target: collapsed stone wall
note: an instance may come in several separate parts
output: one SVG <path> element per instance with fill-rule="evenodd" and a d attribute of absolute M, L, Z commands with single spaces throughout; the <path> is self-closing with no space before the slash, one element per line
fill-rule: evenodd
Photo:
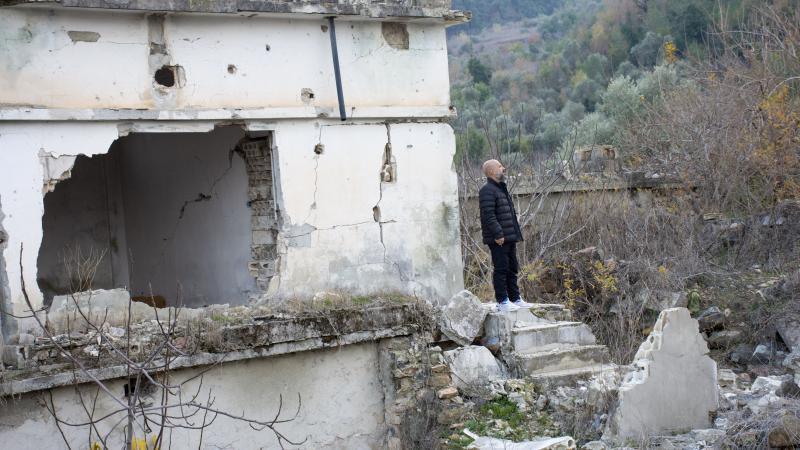
<path fill-rule="evenodd" d="M 380 348 L 381 362 L 384 384 L 387 432 L 386 447 L 391 450 L 422 448 L 436 448 L 439 443 L 438 430 L 440 426 L 448 426 L 458 422 L 468 409 L 454 384 L 450 369 L 443 356 L 441 347 L 428 345 L 430 337 L 413 336 L 382 340 Z"/>

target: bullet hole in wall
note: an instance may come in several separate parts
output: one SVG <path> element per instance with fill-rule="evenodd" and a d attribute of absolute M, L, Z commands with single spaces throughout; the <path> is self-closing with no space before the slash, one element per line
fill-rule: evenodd
<path fill-rule="evenodd" d="M 233 64 L 229 64 L 227 67 L 227 72 L 230 74 L 235 74 L 237 71 L 237 67 Z"/>
<path fill-rule="evenodd" d="M 315 145 L 314 149 L 314 153 L 318 155 L 321 155 L 324 151 L 324 145 L 320 143 L 319 143 Z"/>
<path fill-rule="evenodd" d="M 154 77 L 155 82 L 160 85 L 166 87 L 171 87 L 175 86 L 176 82 L 176 66 L 167 66 L 163 66 L 155 72 Z"/>
<path fill-rule="evenodd" d="M 271 49 L 271 46 L 268 44 L 265 45 L 265 49 L 268 53 Z"/>
<path fill-rule="evenodd" d="M 314 91 L 308 88 L 302 88 L 301 91 L 301 101 L 305 104 L 309 104 L 314 100 L 315 96 Z"/>
<path fill-rule="evenodd" d="M 328 26 L 326 25 L 322 25 L 321 27 L 321 31 L 324 32 L 328 32 Z"/>

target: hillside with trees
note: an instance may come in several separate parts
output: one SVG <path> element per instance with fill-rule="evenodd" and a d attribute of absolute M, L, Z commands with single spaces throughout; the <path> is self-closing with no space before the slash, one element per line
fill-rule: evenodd
<path fill-rule="evenodd" d="M 568 0 L 563 2 L 502 0 L 485 1 L 459 0 L 453 6 L 473 10 L 473 22 L 450 29 L 451 73 L 453 84 L 452 99 L 459 112 L 459 120 L 455 125 L 460 134 L 459 151 L 475 161 L 491 153 L 551 154 L 575 145 L 622 143 L 618 124 L 626 122 L 637 109 L 655 105 L 664 94 L 684 87 L 691 82 L 688 74 L 697 62 L 709 62 L 724 51 L 726 36 L 721 32 L 739 29 L 747 24 L 756 9 L 766 7 L 763 1 L 739 0 L 720 3 L 710 0 Z M 797 1 L 781 1 L 770 4 L 769 9 L 778 13 L 791 11 L 797 7 Z"/>
<path fill-rule="evenodd" d="M 689 301 L 695 315 L 709 309 L 725 311 L 726 326 L 707 331 L 711 343 L 716 333 L 737 338 L 712 345 L 720 363 L 756 375 L 746 363 L 732 363 L 732 350 L 762 345 L 781 349 L 774 327 L 787 317 L 800 317 L 800 63 L 800 3 L 796 0 L 568 0 L 561 2 L 459 0 L 453 6 L 475 11 L 474 22 L 449 29 L 448 38 L 457 148 L 454 161 L 461 182 L 463 250 L 466 286 L 481 297 L 491 297 L 491 266 L 486 248 L 480 241 L 477 209 L 469 200 L 483 183 L 479 163 L 490 158 L 500 159 L 509 170 L 509 186 L 517 200 L 525 242 L 519 251 L 524 295 L 538 300 L 564 303 L 575 311 L 577 318 L 590 324 L 601 342 L 610 346 L 616 362 L 628 363 L 655 320 L 647 305 L 666 292 Z M 620 165 L 613 176 L 588 177 L 577 166 L 583 155 L 596 155 L 599 149 L 617 157 Z M 642 192 L 630 181 L 638 176 L 651 187 L 670 179 L 670 188 Z M 579 259 L 586 254 L 596 255 L 589 265 Z M 592 194 L 565 195 L 586 188 Z"/>

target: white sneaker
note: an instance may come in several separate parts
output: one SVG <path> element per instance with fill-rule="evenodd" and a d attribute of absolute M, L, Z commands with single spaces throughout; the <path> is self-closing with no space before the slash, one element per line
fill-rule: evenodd
<path fill-rule="evenodd" d="M 520 307 L 514 304 L 509 301 L 504 301 L 506 302 L 498 303 L 497 306 L 497 311 L 503 313 L 516 311 L 520 309 Z"/>
<path fill-rule="evenodd" d="M 521 298 L 511 303 L 519 308 L 532 308 L 534 305 L 525 301 Z"/>

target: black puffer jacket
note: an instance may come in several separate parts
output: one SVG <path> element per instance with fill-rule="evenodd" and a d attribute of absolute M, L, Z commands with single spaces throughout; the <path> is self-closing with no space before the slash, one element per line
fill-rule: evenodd
<path fill-rule="evenodd" d="M 479 192 L 480 215 L 483 239 L 484 244 L 491 244 L 497 239 L 504 237 L 506 243 L 519 242 L 523 240 L 514 205 L 505 183 L 498 183 L 493 180 L 489 179 Z"/>

